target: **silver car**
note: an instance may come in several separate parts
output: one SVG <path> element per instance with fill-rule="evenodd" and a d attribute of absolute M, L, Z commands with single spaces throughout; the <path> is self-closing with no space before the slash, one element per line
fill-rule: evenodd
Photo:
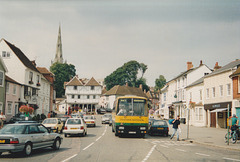
<path fill-rule="evenodd" d="M 37 123 L 17 123 L 13 124 L 9 124 L 3 127 L 0 131 L 0 155 L 4 152 L 16 152 L 23 151 L 23 152 L 27 157 L 31 154 L 33 149 L 37 149 L 47 147 L 51 147 L 56 150 L 58 150 L 59 149 L 62 142 L 62 137 L 57 133 L 53 133 L 41 124 Z"/>
<path fill-rule="evenodd" d="M 112 114 L 108 113 L 106 115 L 105 113 L 102 117 L 102 124 L 104 124 L 109 123 L 112 117 Z"/>

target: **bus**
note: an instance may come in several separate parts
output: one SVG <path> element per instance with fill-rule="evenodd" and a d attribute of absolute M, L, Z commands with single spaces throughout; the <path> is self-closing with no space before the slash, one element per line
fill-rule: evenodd
<path fill-rule="evenodd" d="M 122 97 L 118 97 L 115 101 L 115 102 L 112 114 L 112 132 L 115 132 L 115 136 L 119 136 L 120 137 L 124 135 L 130 135 L 130 134 L 134 135 L 138 135 L 142 137 L 144 137 L 147 132 L 148 128 L 148 102 L 147 98 L 143 97 L 131 96 L 124 96 Z"/>

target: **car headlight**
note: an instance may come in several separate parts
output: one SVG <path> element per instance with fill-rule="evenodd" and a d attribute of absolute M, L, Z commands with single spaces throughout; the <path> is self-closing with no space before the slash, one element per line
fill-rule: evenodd
<path fill-rule="evenodd" d="M 124 127 L 119 127 L 119 129 L 124 129 Z"/>
<path fill-rule="evenodd" d="M 140 130 L 146 130 L 146 127 L 140 127 Z"/>

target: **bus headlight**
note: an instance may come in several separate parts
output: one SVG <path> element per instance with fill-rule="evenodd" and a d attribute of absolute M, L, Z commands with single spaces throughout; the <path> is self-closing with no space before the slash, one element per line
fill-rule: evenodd
<path fill-rule="evenodd" d="M 140 130 L 146 130 L 146 127 L 140 127 Z"/>
<path fill-rule="evenodd" d="M 120 127 L 118 128 L 123 130 L 124 128 L 125 127 Z"/>

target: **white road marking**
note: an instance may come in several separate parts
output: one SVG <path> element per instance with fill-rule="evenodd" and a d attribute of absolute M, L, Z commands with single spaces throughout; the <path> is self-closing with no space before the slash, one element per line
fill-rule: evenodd
<path fill-rule="evenodd" d="M 75 157 L 76 156 L 78 155 L 76 154 L 62 161 L 63 162 L 65 162 Z"/>
<path fill-rule="evenodd" d="M 170 147 L 163 145 L 159 145 L 166 148 L 168 148 Z"/>
<path fill-rule="evenodd" d="M 210 156 L 210 155 L 199 153 L 194 153 L 201 156 Z"/>
<path fill-rule="evenodd" d="M 95 140 L 97 141 L 103 136 L 100 136 L 100 137 Z"/>
<path fill-rule="evenodd" d="M 142 162 L 148 161 L 146 160 L 149 158 L 156 146 L 157 145 L 154 145 L 149 152 Z"/>
<path fill-rule="evenodd" d="M 83 149 L 84 150 L 85 150 L 94 144 L 94 142 L 92 143 Z"/>
<path fill-rule="evenodd" d="M 178 149 L 174 149 L 178 151 L 186 152 L 186 150 Z"/>
<path fill-rule="evenodd" d="M 225 160 L 238 161 L 240 161 L 239 159 L 235 159 L 223 157 L 224 161 Z"/>

